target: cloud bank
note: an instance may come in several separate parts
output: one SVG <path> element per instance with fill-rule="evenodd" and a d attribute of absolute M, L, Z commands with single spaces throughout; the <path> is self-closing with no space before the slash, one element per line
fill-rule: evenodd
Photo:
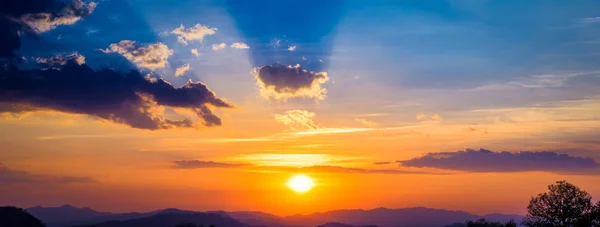
<path fill-rule="evenodd" d="M 179 42 L 184 45 L 189 45 L 187 44 L 191 41 L 202 41 L 206 36 L 210 35 L 214 35 L 218 29 L 216 28 L 211 28 L 207 26 L 199 24 L 197 24 L 193 27 L 187 28 L 182 24 L 177 28 L 172 31 L 171 30 L 171 34 L 177 35 L 178 42 Z"/>
<path fill-rule="evenodd" d="M 151 44 L 145 47 L 138 44 L 134 41 L 128 40 L 123 40 L 118 43 L 110 44 L 109 48 L 100 51 L 107 53 L 117 53 L 136 64 L 140 68 L 146 68 L 150 70 L 155 70 L 159 68 L 163 68 L 168 65 L 168 59 L 174 52 L 164 44 L 159 42 L 160 43 Z"/>
<path fill-rule="evenodd" d="M 287 66 L 279 64 L 269 65 L 255 68 L 253 74 L 262 96 L 268 99 L 286 100 L 289 98 L 301 97 L 312 98 L 318 100 L 324 100 L 328 91 L 320 86 L 329 80 L 328 76 L 326 72 L 314 72 L 303 69 L 299 64 L 295 66 Z"/>
<path fill-rule="evenodd" d="M 19 49 L 21 45 L 20 36 L 25 35 L 36 36 L 36 35 L 53 29 L 61 25 L 68 25 L 73 24 L 92 13 L 96 6 L 94 2 L 85 3 L 80 0 L 4 0 L 0 2 L 0 57 L 9 58 L 16 58 L 14 51 Z"/>
<path fill-rule="evenodd" d="M 161 111 L 166 107 L 186 109 L 195 113 L 203 125 L 208 126 L 221 125 L 221 120 L 213 114 L 209 106 L 227 108 L 233 106 L 226 101 L 218 97 L 203 83 L 190 81 L 182 87 L 177 88 L 165 80 L 142 76 L 137 70 L 124 73 L 108 69 L 104 69 L 96 71 L 85 65 L 79 65 L 74 59 L 59 68 L 22 70 L 11 64 L 0 67 L 0 111 L 12 113 L 18 112 L 42 110 L 54 110 L 67 113 L 84 114 L 141 129 L 166 129 L 176 127 L 197 127 L 192 119 L 172 119 L 165 116 Z M 6 105 L 11 108 L 1 108 Z"/>
<path fill-rule="evenodd" d="M 402 166 L 423 168 L 423 167 L 474 172 L 511 172 L 534 171 L 540 171 L 569 174 L 600 174 L 600 164 L 591 158 L 576 157 L 565 154 L 560 154 L 553 152 L 533 152 L 525 151 L 516 153 L 504 152 L 498 152 L 482 149 L 477 150 L 467 149 L 465 151 L 449 152 L 429 153 L 421 157 L 408 160 L 398 161 Z"/>

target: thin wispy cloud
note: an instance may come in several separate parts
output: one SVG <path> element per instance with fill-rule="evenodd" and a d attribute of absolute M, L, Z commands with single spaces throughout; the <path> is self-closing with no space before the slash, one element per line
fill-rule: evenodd
<path fill-rule="evenodd" d="M 305 110 L 291 110 L 281 114 L 275 114 L 275 119 L 279 122 L 287 126 L 292 130 L 301 129 L 306 130 L 306 129 L 310 130 L 314 130 L 320 128 L 312 121 L 316 114 L 312 112 Z"/>
<path fill-rule="evenodd" d="M 355 121 L 359 122 L 366 126 L 370 127 L 374 127 L 379 126 L 379 123 L 369 120 L 361 118 L 356 118 Z"/>

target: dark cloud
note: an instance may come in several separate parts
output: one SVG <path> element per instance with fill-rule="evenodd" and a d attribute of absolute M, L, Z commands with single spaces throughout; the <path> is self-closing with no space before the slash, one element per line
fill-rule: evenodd
<path fill-rule="evenodd" d="M 553 152 L 531 152 L 525 151 L 516 153 L 504 152 L 498 152 L 482 149 L 478 150 L 468 149 L 464 151 L 450 152 L 429 153 L 421 157 L 397 162 L 403 166 L 412 167 L 426 167 L 442 169 L 475 172 L 510 172 L 533 171 L 542 171 L 569 174 L 600 174 L 600 164 L 594 160 L 590 158 L 577 157 Z"/>
<path fill-rule="evenodd" d="M 247 166 L 250 164 L 238 163 L 227 163 L 210 161 L 192 160 L 181 160 L 177 161 L 174 161 L 175 166 L 176 168 L 185 169 L 207 168 L 231 168 Z"/>
<path fill-rule="evenodd" d="M 66 25 L 73 24 L 92 13 L 96 5 L 94 2 L 85 3 L 80 0 L 2 0 L 0 3 L 0 58 L 12 58 L 16 57 L 15 51 L 19 49 L 21 45 L 20 38 L 22 34 L 34 36 L 37 34 L 51 30 L 60 25 Z"/>
<path fill-rule="evenodd" d="M 68 55 L 59 55 L 53 56 L 49 58 L 36 58 L 36 63 L 45 65 L 50 66 L 62 66 L 66 64 L 70 61 L 74 61 L 76 63 L 80 65 L 85 64 L 85 57 L 76 52 Z"/>
<path fill-rule="evenodd" d="M 55 183 L 59 184 L 78 183 L 91 183 L 96 182 L 94 179 L 86 177 L 55 177 L 36 175 L 25 171 L 13 170 L 6 167 L 0 163 L 0 185 L 6 185 L 24 183 Z"/>
<path fill-rule="evenodd" d="M 303 172 L 324 173 L 351 173 L 374 174 L 432 174 L 429 172 L 425 172 L 409 171 L 397 169 L 368 169 L 347 167 L 328 165 L 317 165 L 301 167 L 279 166 L 262 166 L 245 163 L 229 163 L 209 161 L 193 160 L 182 160 L 174 162 L 175 168 L 180 169 L 216 168 L 231 168 L 248 167 L 254 170 L 267 171 L 298 172 L 297 171 Z"/>
<path fill-rule="evenodd" d="M 295 66 L 289 66 L 278 64 L 269 65 L 255 68 L 253 73 L 262 95 L 266 98 L 271 98 L 284 100 L 295 97 L 302 97 L 313 98 L 319 100 L 323 100 L 326 95 L 326 89 L 320 86 L 329 79 L 326 72 L 313 72 L 302 68 L 299 64 Z"/>
<path fill-rule="evenodd" d="M 108 69 L 104 69 L 96 71 L 85 65 L 80 65 L 74 58 L 59 68 L 22 70 L 11 64 L 0 65 L 0 106 L 9 106 L 0 110 L 15 112 L 24 111 L 18 107 L 31 110 L 49 109 L 69 113 L 84 114 L 142 129 L 165 129 L 175 127 L 196 127 L 192 119 L 169 119 L 160 112 L 158 107 L 169 107 L 186 109 L 194 112 L 203 122 L 205 126 L 221 125 L 221 120 L 213 114 L 209 106 L 220 107 L 233 107 L 229 103 L 218 97 L 203 83 L 190 81 L 182 87 L 177 88 L 165 80 L 142 76 L 137 70 L 124 73 Z"/>

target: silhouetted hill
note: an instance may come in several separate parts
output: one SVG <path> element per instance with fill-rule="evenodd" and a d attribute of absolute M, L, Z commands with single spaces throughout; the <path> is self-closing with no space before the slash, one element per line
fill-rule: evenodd
<path fill-rule="evenodd" d="M 315 213 L 307 215 L 297 215 L 285 217 L 286 223 L 299 226 L 317 226 L 322 223 L 335 222 L 344 223 L 357 226 L 374 225 L 381 227 L 438 227 L 446 225 L 450 223 L 464 222 L 468 220 L 475 220 L 483 218 L 492 221 L 508 221 L 512 218 L 519 222 L 523 217 L 515 215 L 506 215 L 494 214 L 490 216 L 480 216 L 461 211 L 455 211 L 417 207 L 418 208 L 408 208 L 396 209 L 380 208 L 369 210 L 338 210 L 321 213 Z"/>
<path fill-rule="evenodd" d="M 318 227 L 360 227 L 358 226 L 350 225 L 342 223 L 336 222 L 332 222 L 317 226 Z M 359 226 L 362 227 L 378 227 L 374 225 L 369 225 L 371 226 Z"/>
<path fill-rule="evenodd" d="M 454 223 L 463 223 L 468 220 L 477 220 L 482 218 L 492 221 L 507 222 L 512 219 L 518 222 L 522 221 L 522 216 L 517 215 L 491 214 L 483 216 L 471 214 L 466 212 L 424 208 L 411 208 L 395 209 L 379 208 L 371 210 L 338 210 L 321 213 L 315 213 L 307 215 L 298 215 L 283 217 L 261 212 L 243 211 L 230 212 L 220 211 L 212 211 L 206 212 L 233 219 L 250 226 L 285 227 L 312 227 L 329 223 L 344 223 L 348 225 L 361 226 L 376 225 L 382 227 L 438 227 Z M 172 208 L 144 213 L 128 213 L 118 214 L 106 212 L 100 212 L 87 208 L 78 208 L 66 205 L 61 207 L 36 207 L 28 209 L 30 213 L 46 223 L 50 227 L 57 227 L 87 225 L 109 221 L 120 221 L 150 217 L 159 214 L 193 214 L 197 212 Z"/>
<path fill-rule="evenodd" d="M 243 223 L 255 226 L 281 227 L 293 227 L 285 222 L 281 217 L 271 214 L 262 212 L 246 211 L 237 211 L 233 212 L 224 212 L 229 216 Z"/>
<path fill-rule="evenodd" d="M 60 227 L 76 225 L 83 225 L 108 221 L 113 220 L 126 220 L 147 217 L 154 215 L 166 210 L 177 210 L 175 209 L 168 209 L 144 213 L 133 212 L 129 213 L 120 213 L 100 212 L 86 207 L 82 208 L 79 208 L 68 205 L 64 205 L 60 207 L 42 207 L 38 206 L 26 209 L 28 212 L 39 219 L 44 221 L 48 227 Z"/>
<path fill-rule="evenodd" d="M 102 223 L 93 224 L 94 227 L 169 227 L 184 223 L 192 223 L 198 225 L 208 226 L 212 225 L 226 227 L 251 227 L 232 218 L 223 216 L 216 213 L 192 212 L 162 212 L 160 213 L 149 217 L 120 221 L 110 221 Z M 83 225 L 77 227 L 88 227 L 91 225 Z"/>
<path fill-rule="evenodd" d="M 47 223 L 60 223 L 71 222 L 79 220 L 86 220 L 98 217 L 112 215 L 112 213 L 104 212 L 99 212 L 86 207 L 82 208 L 79 208 L 68 205 L 64 205 L 59 207 L 42 207 L 38 206 L 26 209 L 31 214 Z"/>
<path fill-rule="evenodd" d="M 3 227 L 44 227 L 45 225 L 39 220 L 27 212 L 26 210 L 14 207 L 0 207 L 0 226 Z"/>

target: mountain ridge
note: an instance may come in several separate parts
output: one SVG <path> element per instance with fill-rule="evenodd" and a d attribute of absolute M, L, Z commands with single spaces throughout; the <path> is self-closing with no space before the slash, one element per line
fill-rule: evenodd
<path fill-rule="evenodd" d="M 110 221 L 124 221 L 133 219 L 148 218 L 162 214 L 218 214 L 224 217 L 233 219 L 250 226 L 285 227 L 296 227 L 319 226 L 331 223 L 341 223 L 346 225 L 359 226 L 400 227 L 412 227 L 416 226 L 429 227 L 438 227 L 453 223 L 484 218 L 493 221 L 507 222 L 512 219 L 519 222 L 524 216 L 513 214 L 492 213 L 485 215 L 477 215 L 463 211 L 421 207 L 397 208 L 390 208 L 380 207 L 372 209 L 344 209 L 284 216 L 279 216 L 265 212 L 255 211 L 193 211 L 170 208 L 147 212 L 114 213 L 97 211 L 87 207 L 79 208 L 69 205 L 65 205 L 58 207 L 44 207 L 38 206 L 26 209 L 31 214 L 47 223 L 49 227 L 60 227 L 95 224 Z M 53 214 L 61 214 L 56 216 Z"/>

